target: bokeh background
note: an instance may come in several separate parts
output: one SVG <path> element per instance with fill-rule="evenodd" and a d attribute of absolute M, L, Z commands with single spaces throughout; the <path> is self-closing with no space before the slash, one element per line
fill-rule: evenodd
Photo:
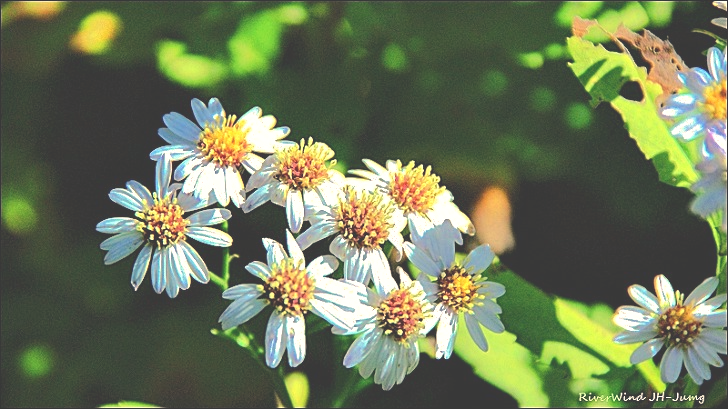
<path fill-rule="evenodd" d="M 707 2 L 314 2 L 292 3 L 248 2 L 2 2 L 2 260 L 1 264 L 2 360 L 1 406 L 96 406 L 130 399 L 165 406 L 275 406 L 270 380 L 241 349 L 209 333 L 227 304 L 215 286 L 195 283 L 175 299 L 153 293 L 148 277 L 136 293 L 129 284 L 134 255 L 107 267 L 98 244 L 108 236 L 95 231 L 95 224 L 108 217 L 131 215 L 108 199 L 107 192 L 133 179 L 153 187 L 154 164 L 147 154 L 165 143 L 157 134 L 164 114 L 175 111 L 191 118 L 190 99 L 219 97 L 228 112 L 242 113 L 254 105 L 292 129 L 290 140 L 312 137 L 333 147 L 341 169 L 363 168 L 362 157 L 382 163 L 391 158 L 430 164 L 477 226 L 478 235 L 466 241 L 467 248 L 488 241 L 508 267 L 545 292 L 587 303 L 631 304 L 625 289 L 636 282 L 650 288 L 655 274 L 666 274 L 677 290 L 689 291 L 715 271 L 715 247 L 708 224 L 687 211 L 692 193 L 659 183 L 656 171 L 628 136 L 618 115 L 606 104 L 592 109 L 586 92 L 568 67 L 565 45 L 573 15 L 598 19 L 606 27 L 614 29 L 621 20 L 632 30 L 646 29 L 671 42 L 688 65 L 706 67 L 702 52 L 715 42 L 694 29 L 718 31 L 709 21 L 722 13 Z M 454 355 L 448 362 L 423 357 L 418 368 L 390 392 L 371 386 L 345 404 L 360 406 L 454 406 L 476 403 L 515 406 L 513 398 L 471 374 L 471 367 Z M 251 280 L 244 264 L 265 258 L 261 237 L 284 240 L 284 209 L 269 204 L 247 215 L 233 211 L 232 284 Z M 310 383 L 309 406 L 329 406 L 341 385 L 334 373 L 343 356 L 331 356 L 333 337 L 325 331 L 310 335 L 308 357 L 298 369 Z M 196 245 L 212 271 L 220 271 L 219 250 Z M 251 320 L 252 331 L 262 336 L 268 313 Z M 713 373 L 725 385 L 725 371 Z"/>

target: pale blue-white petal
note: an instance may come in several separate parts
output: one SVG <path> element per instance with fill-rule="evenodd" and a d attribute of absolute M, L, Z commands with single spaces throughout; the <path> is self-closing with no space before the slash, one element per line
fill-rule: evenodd
<path fill-rule="evenodd" d="M 339 264 L 338 260 L 333 256 L 327 255 L 323 255 L 325 256 L 320 256 L 315 259 L 307 266 L 307 270 L 309 274 L 317 278 L 320 277 L 324 277 L 329 275 L 335 271 L 338 268 Z"/>
<path fill-rule="evenodd" d="M 208 102 L 208 110 L 210 114 L 215 121 L 218 117 L 222 117 L 227 116 L 224 109 L 218 98 L 211 98 Z"/>
<path fill-rule="evenodd" d="M 403 250 L 407 257 L 418 269 L 427 274 L 434 277 L 438 277 L 443 270 L 443 269 L 434 262 L 428 254 L 410 242 L 405 242 L 403 245 Z"/>
<path fill-rule="evenodd" d="M 458 322 L 458 314 L 441 305 L 437 307 L 443 309 L 443 313 L 440 317 L 436 332 L 436 359 L 449 359 L 452 353 L 457 332 Z"/>
<path fill-rule="evenodd" d="M 498 317 L 487 309 L 481 307 L 476 305 L 473 309 L 474 314 L 476 318 L 480 323 L 491 331 L 495 333 L 501 333 L 505 330 L 504 326 Z"/>
<path fill-rule="evenodd" d="M 298 236 L 296 240 L 302 250 L 305 250 L 313 244 L 337 232 L 330 223 L 318 223 L 320 224 L 315 224 L 310 227 Z"/>
<path fill-rule="evenodd" d="M 466 326 L 473 340 L 478 347 L 482 350 L 486 352 L 488 351 L 488 344 L 478 321 L 472 314 L 464 314 Z"/>
<path fill-rule="evenodd" d="M 303 225 L 304 215 L 304 205 L 301 190 L 293 189 L 288 192 L 286 200 L 286 214 L 289 227 L 293 233 L 298 233 Z"/>
<path fill-rule="evenodd" d="M 727 312 L 724 308 L 723 310 L 714 311 L 710 313 L 701 315 L 699 318 L 703 320 L 703 324 L 708 327 L 719 328 L 725 327 L 728 325 L 727 318 Z"/>
<path fill-rule="evenodd" d="M 640 285 L 635 284 L 628 288 L 628 293 L 631 298 L 639 305 L 652 312 L 656 314 L 660 314 L 660 306 L 657 297 L 649 291 L 644 287 Z"/>
<path fill-rule="evenodd" d="M 303 252 L 290 231 L 286 230 L 286 234 L 288 253 L 289 257 L 295 261 L 300 262 L 302 266 L 305 266 L 305 258 Z"/>
<path fill-rule="evenodd" d="M 703 328 L 700 337 L 707 344 L 717 352 L 721 354 L 727 354 L 726 330 L 722 329 L 714 328 Z"/>
<path fill-rule="evenodd" d="M 224 169 L 219 167 L 215 167 L 214 171 L 214 175 L 211 180 L 212 186 L 212 192 L 217 201 L 222 207 L 226 207 L 229 203 L 231 197 L 227 194 L 226 187 L 226 179 Z"/>
<path fill-rule="evenodd" d="M 152 258 L 151 267 L 151 278 L 154 291 L 159 295 L 165 289 L 166 285 L 166 271 L 167 267 L 165 263 L 167 259 L 165 249 L 157 249 L 154 253 Z"/>
<path fill-rule="evenodd" d="M 148 269 L 151 258 L 153 247 L 149 244 L 142 247 L 142 249 L 136 259 L 133 268 L 131 278 L 131 284 L 136 292 L 143 280 L 145 276 Z"/>
<path fill-rule="evenodd" d="M 682 350 L 684 363 L 690 375 L 697 384 L 701 384 L 702 380 L 709 380 L 711 377 L 710 369 L 707 363 L 702 359 L 693 347 Z"/>
<path fill-rule="evenodd" d="M 232 243 L 232 237 L 228 234 L 222 231 L 209 227 L 191 226 L 187 228 L 187 236 L 208 245 L 220 247 L 229 247 Z"/>
<path fill-rule="evenodd" d="M 135 230 L 140 221 L 136 219 L 125 217 L 112 217 L 114 218 L 109 218 L 102 221 L 97 224 L 96 229 L 98 232 L 110 234 L 114 234 L 127 232 Z"/>
<path fill-rule="evenodd" d="M 363 249 L 360 249 L 356 247 L 347 247 L 345 257 L 343 257 L 344 261 L 343 273 L 345 279 L 350 280 L 357 281 L 367 286 L 371 277 L 371 266 L 370 261 L 368 258 L 368 252 Z"/>
<path fill-rule="evenodd" d="M 178 245 L 169 247 L 169 253 L 170 269 L 173 274 L 171 274 L 175 279 L 178 286 L 181 290 L 186 290 L 190 287 L 191 283 L 190 279 L 191 269 L 184 253 Z"/>
<path fill-rule="evenodd" d="M 289 186 L 286 184 L 277 183 L 271 185 L 270 195 L 270 199 L 272 203 L 276 204 L 276 205 L 285 207 L 286 205 L 287 196 L 289 191 Z"/>
<path fill-rule="evenodd" d="M 248 213 L 253 210 L 270 200 L 271 185 L 267 184 L 259 188 L 254 192 L 248 196 L 245 202 L 242 207 L 243 213 Z"/>
<path fill-rule="evenodd" d="M 224 169 L 226 189 L 231 201 L 235 204 L 236 207 L 241 208 L 245 204 L 246 196 L 245 188 L 240 172 L 236 169 L 238 168 L 228 167 Z"/>
<path fill-rule="evenodd" d="M 374 330 L 371 330 L 364 333 L 354 341 L 348 350 L 343 360 L 343 364 L 346 368 L 350 368 L 358 364 L 374 350 L 373 346 L 379 341 L 382 331 L 378 329 Z"/>
<path fill-rule="evenodd" d="M 362 159 L 362 161 L 366 167 L 380 177 L 384 178 L 388 183 L 390 180 L 389 170 L 375 162 L 369 159 Z"/>
<path fill-rule="evenodd" d="M 246 302 L 239 302 L 239 300 L 234 301 L 222 314 L 227 316 L 225 320 L 221 319 L 220 320 L 223 331 L 224 330 L 243 324 L 255 316 L 265 308 L 268 304 L 265 300 L 256 299 Z M 232 312 L 228 312 L 228 310 L 232 310 Z"/>
<path fill-rule="evenodd" d="M 482 287 L 477 290 L 477 293 L 483 295 L 487 298 L 494 299 L 499 297 L 505 294 L 506 290 L 504 285 L 494 282 L 490 281 L 486 281 L 481 283 Z"/>
<path fill-rule="evenodd" d="M 691 347 L 695 349 L 700 356 L 703 361 L 710 365 L 718 367 L 722 367 L 724 364 L 722 360 L 719 356 L 717 351 L 713 348 L 699 336 L 692 343 Z"/>
<path fill-rule="evenodd" d="M 349 247 L 348 241 L 344 239 L 341 235 L 336 235 L 332 241 L 329 246 L 329 250 L 331 254 L 332 254 L 341 260 L 345 260 L 347 251 Z M 333 230 L 331 234 L 339 232 L 331 228 Z"/>
<path fill-rule="evenodd" d="M 127 231 L 110 237 L 106 239 L 100 243 L 100 249 L 105 250 L 110 250 L 113 248 L 120 246 L 128 246 L 131 242 L 135 242 L 137 240 L 136 236 L 142 236 L 140 232 L 136 231 Z"/>
<path fill-rule="evenodd" d="M 267 253 L 267 265 L 272 266 L 275 264 L 281 264 L 282 261 L 288 257 L 282 245 L 276 241 L 268 238 L 263 238 L 262 241 Z"/>
<path fill-rule="evenodd" d="M 651 340 L 640 346 L 634 350 L 630 357 L 630 362 L 634 365 L 654 357 L 664 345 L 664 341 L 660 338 L 656 338 Z"/>
<path fill-rule="evenodd" d="M 683 119 L 676 123 L 671 129 L 671 134 L 675 137 L 679 138 L 684 141 L 690 141 L 698 137 L 702 133 L 705 128 L 705 121 L 701 118 L 697 116 L 691 116 Z"/>
<path fill-rule="evenodd" d="M 203 157 L 195 155 L 197 156 L 192 156 L 186 159 L 180 163 L 174 172 L 174 176 L 175 180 L 180 181 L 188 176 L 206 160 Z M 190 182 L 193 187 L 195 182 Z"/>
<path fill-rule="evenodd" d="M 109 194 L 109 198 L 114 202 L 128 209 L 136 212 L 143 211 L 144 208 L 141 199 L 137 195 L 130 192 L 125 189 L 121 188 L 116 188 L 111 190 Z"/>
<path fill-rule="evenodd" d="M 711 294 L 715 291 L 717 287 L 719 282 L 718 278 L 714 276 L 709 278 L 705 280 L 693 290 L 690 294 L 684 301 L 683 305 L 696 305 L 700 304 L 709 298 Z"/>
<path fill-rule="evenodd" d="M 222 298 L 230 300 L 243 299 L 247 301 L 251 300 L 262 294 L 260 290 L 259 285 L 253 284 L 239 284 L 225 290 L 222 294 Z"/>
<path fill-rule="evenodd" d="M 181 241 L 177 243 L 181 251 L 179 255 L 183 255 L 186 259 L 191 272 L 194 279 L 202 284 L 206 284 L 210 278 L 209 271 L 206 265 L 195 249 L 189 245 L 186 241 Z"/>
<path fill-rule="evenodd" d="M 367 267 L 359 265 L 362 268 L 371 270 L 371 277 L 375 287 L 380 294 L 387 293 L 398 286 L 392 275 L 390 266 L 386 256 L 381 249 L 376 249 L 372 251 L 360 251 L 365 254 L 362 261 L 366 262 L 368 259 L 369 266 Z"/>
<path fill-rule="evenodd" d="M 124 233 L 111 237 L 114 238 L 122 237 L 124 238 L 114 242 L 114 244 L 108 248 L 108 252 L 104 258 L 104 263 L 108 265 L 112 264 L 126 257 L 132 253 L 144 243 L 144 238 L 142 234 L 137 231 L 131 231 L 133 232 Z"/>
<path fill-rule="evenodd" d="M 215 119 L 212 114 L 201 100 L 194 98 L 191 102 L 191 106 L 196 120 L 201 128 L 206 128 L 210 124 L 215 124 Z"/>
<path fill-rule="evenodd" d="M 176 134 L 169 129 L 170 128 L 158 128 L 158 135 L 168 143 L 171 145 L 185 146 L 192 147 L 197 140 L 197 137 L 193 140 L 186 138 Z"/>
<path fill-rule="evenodd" d="M 655 325 L 655 317 L 652 316 L 650 312 L 640 307 L 632 306 L 622 306 L 618 308 L 613 317 L 613 322 L 617 325 L 627 330 L 634 331 L 640 330 L 646 327 Z"/>
<path fill-rule="evenodd" d="M 661 115 L 668 118 L 674 118 L 678 116 L 691 111 L 695 109 L 696 97 L 692 94 L 679 94 L 671 97 L 667 100 L 665 106 L 662 108 Z"/>
<path fill-rule="evenodd" d="M 664 383 L 673 383 L 677 381 L 683 365 L 683 356 L 679 348 L 673 346 L 667 348 L 662 358 L 660 365 L 661 378 Z"/>
<path fill-rule="evenodd" d="M 624 331 L 619 333 L 614 337 L 613 342 L 620 344 L 627 344 L 640 342 L 644 342 L 656 337 L 658 335 L 658 331 L 654 328 L 646 328 L 640 331 Z"/>
<path fill-rule="evenodd" d="M 163 116 L 163 121 L 172 132 L 185 139 L 191 141 L 196 141 L 199 137 L 202 131 L 197 125 L 182 115 L 176 112 L 172 112 Z"/>
<path fill-rule="evenodd" d="M 301 364 L 305 358 L 306 354 L 305 320 L 302 315 L 296 317 L 290 316 L 286 318 L 286 329 L 288 333 L 288 338 L 287 349 L 289 366 L 293 368 Z"/>
<path fill-rule="evenodd" d="M 168 153 L 163 153 L 156 165 L 156 170 L 155 185 L 156 191 L 161 198 L 167 198 L 167 191 L 171 178 L 171 170 L 172 166 L 170 156 Z"/>
<path fill-rule="evenodd" d="M 258 261 L 254 261 L 246 265 L 245 269 L 253 275 L 265 281 L 270 277 L 271 271 L 269 267 L 264 263 Z"/>
<path fill-rule="evenodd" d="M 263 163 L 264 159 L 257 155 L 252 153 L 248 153 L 242 163 L 243 168 L 250 174 L 254 173 L 261 168 Z M 259 152 L 260 150 L 255 149 Z"/>
<path fill-rule="evenodd" d="M 135 180 L 130 180 L 132 181 L 128 181 L 126 185 L 128 190 L 136 194 L 141 200 L 143 204 L 151 205 L 153 202 L 153 197 L 150 191 L 143 185 Z"/>
<path fill-rule="evenodd" d="M 217 225 L 222 223 L 227 220 L 231 218 L 231 213 L 229 210 L 220 208 L 216 208 L 210 209 L 203 210 L 194 214 L 186 219 L 190 222 L 189 227 L 200 226 L 208 226 Z"/>
<path fill-rule="evenodd" d="M 279 364 L 281 360 L 286 347 L 288 335 L 286 331 L 286 319 L 274 311 L 271 315 L 267 325 L 265 337 L 265 353 L 266 363 L 269 367 L 274 368 Z"/>
<path fill-rule="evenodd" d="M 655 277 L 654 282 L 656 292 L 659 303 L 662 308 L 665 308 L 666 306 L 673 307 L 676 305 L 676 301 L 675 292 L 671 284 L 667 278 L 663 275 L 659 275 Z"/>
<path fill-rule="evenodd" d="M 480 245 L 470 252 L 463 262 L 464 268 L 472 274 L 479 274 L 489 267 L 495 256 L 489 245 L 485 244 L 486 245 Z"/>
<path fill-rule="evenodd" d="M 159 161 L 164 154 L 170 155 L 170 160 L 175 161 L 184 160 L 192 156 L 195 152 L 195 148 L 185 145 L 167 145 L 154 149 L 150 154 L 150 159 L 155 161 Z"/>

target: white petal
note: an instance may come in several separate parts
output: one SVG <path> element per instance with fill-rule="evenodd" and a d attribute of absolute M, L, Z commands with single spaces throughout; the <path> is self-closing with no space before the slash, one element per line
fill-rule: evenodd
<path fill-rule="evenodd" d="M 644 287 L 640 285 L 633 285 L 628 288 L 628 293 L 633 300 L 639 305 L 656 314 L 660 314 L 660 309 L 659 302 L 655 296 Z"/>
<path fill-rule="evenodd" d="M 274 311 L 271 315 L 267 325 L 265 340 L 265 353 L 266 363 L 269 367 L 274 368 L 280 363 L 287 344 L 286 322 L 284 318 Z"/>
<path fill-rule="evenodd" d="M 253 210 L 270 200 L 271 196 L 270 193 L 273 186 L 269 184 L 263 186 L 259 188 L 249 196 L 243 205 L 242 209 L 244 213 L 248 213 Z"/>
<path fill-rule="evenodd" d="M 244 169 L 250 174 L 254 173 L 261 168 L 264 161 L 264 159 L 259 156 L 252 153 L 249 153 L 242 162 Z M 259 151 L 261 150 L 256 150 Z"/>
<path fill-rule="evenodd" d="M 131 283 L 135 291 L 137 290 L 139 286 L 142 282 L 145 276 L 148 269 L 151 258 L 153 247 L 148 244 L 143 247 L 136 259 L 133 268 L 131 279 Z"/>
<path fill-rule="evenodd" d="M 290 231 L 286 231 L 287 240 L 288 254 L 294 261 L 299 262 L 303 265 L 305 265 L 305 258 L 303 253 L 300 247 L 293 236 Z"/>
<path fill-rule="evenodd" d="M 112 264 L 128 256 L 144 243 L 144 237 L 139 231 L 132 231 L 112 236 L 101 243 L 102 249 L 109 251 L 104 258 L 104 263 L 108 265 Z"/>
<path fill-rule="evenodd" d="M 487 352 L 488 350 L 488 344 L 481 328 L 477 320 L 473 315 L 469 314 L 464 314 L 466 325 L 471 336 L 473 340 L 480 349 Z"/>
<path fill-rule="evenodd" d="M 186 259 L 191 272 L 194 279 L 203 284 L 209 283 L 209 271 L 206 265 L 195 249 L 190 246 L 186 241 L 180 241 L 178 244 L 180 252 L 179 254 L 184 256 Z"/>
<path fill-rule="evenodd" d="M 286 330 L 288 333 L 288 340 L 287 347 L 289 366 L 292 367 L 296 367 L 302 363 L 305 358 L 306 352 L 306 347 L 305 324 L 304 318 L 302 316 L 298 317 L 286 317 Z"/>
<path fill-rule="evenodd" d="M 243 299 L 248 300 L 256 298 L 257 296 L 261 294 L 258 285 L 252 284 L 239 284 L 225 290 L 222 295 L 222 298 L 230 300 Z"/>
<path fill-rule="evenodd" d="M 368 356 L 373 350 L 372 346 L 376 344 L 380 337 L 381 330 L 372 330 L 366 332 L 356 339 L 349 348 L 343 360 L 343 364 L 346 368 L 350 368 L 358 364 Z"/>
<path fill-rule="evenodd" d="M 655 323 L 655 318 L 651 316 L 650 312 L 640 307 L 632 306 L 622 306 L 618 308 L 613 317 L 613 322 L 617 325 L 627 330 L 634 331 L 640 330 L 649 326 L 653 326 Z"/>
<path fill-rule="evenodd" d="M 675 292 L 668 279 L 663 275 L 659 275 L 655 277 L 654 282 L 655 288 L 660 305 L 662 308 L 669 307 L 674 307 L 676 304 Z"/>
<path fill-rule="evenodd" d="M 141 200 L 143 204 L 151 205 L 153 202 L 153 197 L 150 191 L 143 185 L 136 181 L 132 180 L 128 181 L 126 185 L 128 190 L 136 194 Z"/>
<path fill-rule="evenodd" d="M 480 245 L 470 252 L 463 262 L 463 266 L 472 274 L 478 274 L 485 270 L 492 262 L 495 255 L 488 244 L 484 245 Z"/>
<path fill-rule="evenodd" d="M 497 315 L 494 314 L 488 310 L 479 306 L 475 306 L 473 309 L 476 318 L 480 323 L 491 331 L 495 333 L 501 333 L 505 330 L 504 326 Z"/>
<path fill-rule="evenodd" d="M 246 196 L 245 187 L 240 174 L 236 168 L 228 167 L 224 169 L 226 189 L 228 195 L 237 208 L 242 208 L 245 202 Z"/>
<path fill-rule="evenodd" d="M 180 289 L 185 290 L 189 288 L 191 283 L 190 278 L 191 268 L 190 268 L 185 255 L 179 246 L 172 246 L 169 250 L 169 258 L 171 275 L 175 280 Z"/>
<path fill-rule="evenodd" d="M 166 262 L 167 258 L 165 249 L 157 249 L 154 253 L 152 258 L 151 267 L 151 278 L 154 291 L 158 294 L 165 290 L 166 284 Z"/>
<path fill-rule="evenodd" d="M 114 202 L 128 209 L 136 212 L 143 211 L 144 208 L 141 199 L 137 195 L 130 192 L 125 189 L 120 188 L 116 188 L 111 190 L 109 194 L 109 198 Z"/>
<path fill-rule="evenodd" d="M 663 355 L 660 367 L 661 378 L 664 383 L 675 383 L 680 374 L 683 364 L 683 355 L 678 347 L 668 347 Z"/>
<path fill-rule="evenodd" d="M 376 249 L 376 250 L 369 252 L 367 259 L 369 260 L 369 267 L 362 267 L 367 268 L 371 271 L 371 277 L 377 291 L 381 293 L 388 292 L 397 287 L 397 285 L 392 275 L 390 266 L 385 254 L 381 249 Z"/>
<path fill-rule="evenodd" d="M 215 119 L 203 102 L 196 98 L 193 98 L 191 102 L 193 113 L 198 123 L 202 128 L 206 128 L 208 125 L 216 123 Z"/>
<path fill-rule="evenodd" d="M 307 267 L 309 274 L 315 277 L 324 277 L 329 275 L 335 271 L 338 268 L 339 264 L 338 260 L 333 256 L 327 255 L 323 255 L 325 256 L 320 256 L 313 260 Z"/>
<path fill-rule="evenodd" d="M 656 337 L 658 335 L 658 331 L 653 328 L 647 328 L 640 331 L 624 331 L 619 333 L 614 337 L 613 342 L 620 344 L 627 344 L 640 342 L 644 342 Z"/>
<path fill-rule="evenodd" d="M 438 308 L 442 309 L 443 313 L 439 321 L 436 332 L 436 343 L 437 347 L 436 354 L 436 359 L 449 359 L 452 353 L 456 336 L 458 324 L 458 314 L 454 313 L 442 305 L 438 305 Z"/>
<path fill-rule="evenodd" d="M 254 261 L 246 265 L 245 269 L 252 274 L 257 277 L 265 281 L 269 278 L 271 274 L 271 270 L 267 265 L 263 263 L 258 261 Z"/>
<path fill-rule="evenodd" d="M 717 287 L 719 282 L 718 278 L 714 276 L 709 278 L 705 280 L 693 290 L 690 294 L 684 301 L 683 305 L 696 305 L 700 304 L 709 298 L 711 294 L 715 291 Z"/>
<path fill-rule="evenodd" d="M 284 249 L 282 245 L 276 241 L 268 238 L 263 238 L 262 240 L 267 252 L 267 265 L 272 266 L 275 264 L 280 264 L 284 259 L 288 258 Z"/>
<path fill-rule="evenodd" d="M 664 345 L 664 341 L 660 338 L 656 338 L 651 340 L 640 346 L 634 350 L 630 357 L 630 362 L 634 365 L 654 357 Z"/>
<path fill-rule="evenodd" d="M 192 227 L 197 226 L 208 226 L 217 225 L 222 223 L 227 220 L 231 218 L 231 213 L 228 209 L 215 208 L 213 209 L 209 209 L 203 210 L 194 214 L 186 219 L 191 223 L 188 225 Z"/>
<path fill-rule="evenodd" d="M 163 116 L 163 121 L 172 132 L 185 139 L 191 141 L 196 141 L 202 131 L 197 125 L 179 113 L 173 112 Z"/>
<path fill-rule="evenodd" d="M 125 217 L 112 217 L 114 218 L 109 218 L 102 221 L 97 224 L 96 229 L 98 232 L 110 234 L 114 234 L 132 231 L 135 230 L 140 221 L 136 219 Z"/>
<path fill-rule="evenodd" d="M 187 228 L 187 236 L 200 242 L 208 245 L 220 247 L 229 247 L 232 243 L 232 237 L 228 234 L 222 231 L 209 227 L 191 226 Z"/>
<path fill-rule="evenodd" d="M 407 257 L 418 269 L 427 274 L 434 277 L 438 277 L 443 270 L 444 269 L 439 266 L 431 259 L 430 255 L 426 253 L 421 249 L 409 242 L 404 242 L 403 249 Z"/>
<path fill-rule="evenodd" d="M 305 250 L 313 244 L 337 232 L 333 228 L 333 226 L 327 223 L 319 223 L 312 226 L 299 235 L 296 240 L 302 250 Z"/>
<path fill-rule="evenodd" d="M 269 304 L 265 300 L 257 299 L 251 300 L 237 300 L 229 305 L 220 317 L 219 322 L 221 322 L 222 328 L 224 330 L 243 324 L 255 316 Z"/>
<path fill-rule="evenodd" d="M 293 233 L 298 233 L 302 227 L 304 216 L 304 206 L 301 191 L 293 189 L 295 190 L 289 190 L 286 201 L 286 213 L 289 227 Z"/>

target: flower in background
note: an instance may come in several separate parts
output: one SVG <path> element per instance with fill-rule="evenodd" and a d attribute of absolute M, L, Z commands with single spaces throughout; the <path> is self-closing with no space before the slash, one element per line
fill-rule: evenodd
<path fill-rule="evenodd" d="M 265 339 L 265 356 L 267 365 L 272 368 L 279 364 L 287 348 L 289 366 L 295 367 L 302 363 L 306 355 L 305 316 L 310 310 L 342 331 L 351 331 L 356 322 L 357 313 L 365 301 L 365 289 L 360 283 L 334 280 L 328 277 L 338 266 L 338 261 L 332 256 L 320 256 L 306 266 L 303 253 L 290 232 L 287 231 L 288 256 L 281 244 L 273 240 L 264 238 L 263 243 L 267 251 L 267 264 L 255 261 L 245 267 L 250 273 L 263 280 L 263 284 L 240 284 L 225 290 L 222 295 L 225 299 L 234 300 L 226 309 L 219 319 L 224 330 L 243 324 L 259 313 L 269 304 L 275 307 L 268 321 Z"/>
<path fill-rule="evenodd" d="M 246 214 L 269 200 L 277 205 L 285 207 L 289 227 L 293 233 L 299 233 L 304 220 L 304 204 L 309 203 L 334 203 L 344 181 L 344 177 L 340 172 L 328 168 L 337 162 L 332 159 L 335 152 L 324 143 L 314 142 L 310 137 L 307 144 L 302 138 L 300 145 L 293 145 L 277 151 L 266 159 L 260 169 L 254 173 L 248 181 L 246 190 L 258 189 L 249 196 L 242 208 Z M 329 166 L 325 163 L 330 160 Z"/>
<path fill-rule="evenodd" d="M 392 244 L 397 257 L 401 258 L 403 239 L 401 232 L 405 228 L 406 219 L 397 220 L 393 217 L 395 209 L 394 205 L 384 196 L 378 192 L 370 192 L 351 186 L 345 186 L 340 192 L 334 204 L 323 204 L 313 203 L 310 207 L 310 227 L 298 236 L 297 241 L 304 250 L 314 243 L 332 235 L 336 235 L 329 247 L 331 253 L 344 262 L 344 279 L 362 282 L 366 287 L 371 279 L 379 289 L 385 281 L 394 283 L 387 257 L 381 247 L 388 241 Z"/>
<path fill-rule="evenodd" d="M 424 232 L 436 226 L 440 225 L 446 220 L 450 220 L 460 231 L 472 235 L 476 232 L 471 220 L 453 203 L 453 195 L 446 188 L 439 185 L 440 178 L 436 175 L 431 173 L 431 166 L 425 168 L 421 165 L 416 167 L 412 160 L 405 168 L 400 161 L 387 160 L 386 168 L 370 160 L 364 159 L 364 163 L 369 170 L 351 170 L 349 173 L 362 177 L 363 181 L 359 182 L 355 179 L 352 183 L 360 183 L 371 189 L 378 189 L 386 195 L 396 204 L 395 218 L 407 220 L 412 240 L 417 245 Z"/>
<path fill-rule="evenodd" d="M 354 330 L 349 331 L 333 330 L 338 335 L 348 335 L 363 333 L 352 343 L 344 358 L 343 363 L 348 369 L 359 364 L 359 374 L 366 379 L 374 373 L 374 382 L 382 385 L 383 390 L 389 390 L 396 384 L 402 383 L 404 377 L 415 369 L 419 362 L 418 338 L 425 335 L 431 330 L 435 323 L 432 313 L 433 306 L 426 298 L 424 290 L 419 282 L 411 280 L 403 270 L 398 267 L 400 278 L 399 286 L 393 280 L 375 292 L 367 288 L 367 304 L 359 310 L 360 318 Z"/>
<path fill-rule="evenodd" d="M 676 121 L 671 128 L 671 134 L 684 141 L 690 141 L 702 135 L 708 129 L 720 134 L 726 135 L 726 54 L 715 47 L 711 47 L 708 51 L 708 71 L 698 68 L 693 68 L 686 73 L 678 73 L 679 78 L 686 88 L 687 92 L 671 96 L 666 102 L 660 113 L 664 117 Z"/>
<path fill-rule="evenodd" d="M 461 263 L 455 261 L 455 247 L 452 239 L 453 233 L 446 231 L 451 229 L 460 234 L 447 219 L 441 227 L 428 231 L 423 238 L 423 246 L 416 246 L 408 242 L 404 243 L 404 251 L 410 261 L 425 274 L 420 274 L 417 278 L 424 289 L 429 301 L 435 305 L 434 317 L 438 324 L 436 335 L 436 359 L 443 358 L 447 359 L 451 356 L 457 332 L 459 314 L 464 315 L 466 325 L 471 337 L 481 350 L 488 351 L 488 345 L 480 324 L 497 334 L 504 331 L 504 327 L 498 316 L 503 310 L 494 300 L 505 293 L 505 287 L 501 284 L 488 281 L 482 274 L 492 262 L 495 256 L 488 245 L 477 246 Z M 436 281 L 430 281 L 430 277 L 434 277 Z"/>
<path fill-rule="evenodd" d="M 725 29 L 727 28 L 727 21 L 726 17 L 722 17 L 720 18 L 716 18 L 711 21 L 713 24 Z M 724 11 L 726 11 L 727 7 L 727 2 L 725 1 L 714 1 L 712 4 L 716 7 Z"/>
<path fill-rule="evenodd" d="M 654 281 L 657 297 L 640 285 L 631 285 L 628 290 L 629 295 L 640 307 L 622 306 L 617 309 L 613 318 L 614 323 L 626 330 L 615 335 L 614 342 L 622 344 L 645 342 L 633 352 L 630 358 L 631 363 L 635 364 L 652 358 L 665 346 L 667 347 L 660 364 L 661 379 L 667 383 L 675 383 L 684 365 L 692 379 L 699 385 L 705 380 L 709 380 L 711 376 L 709 365 L 723 367 L 723 362 L 718 354 L 727 354 L 726 333 L 726 309 L 721 307 L 726 301 L 726 293 L 708 299 L 718 286 L 719 281 L 717 277 L 711 277 L 705 280 L 686 298 L 678 291 L 674 291 L 668 279 L 662 275 L 657 275 Z"/>
<path fill-rule="evenodd" d="M 725 133 L 720 135 L 709 129 L 705 141 L 705 151 L 703 154 L 703 161 L 696 165 L 696 169 L 700 172 L 702 176 L 700 180 L 691 186 L 691 190 L 697 194 L 690 207 L 692 212 L 704 218 L 708 217 L 716 212 L 722 211 L 723 215 L 721 227 L 724 232 L 726 231 L 726 216 L 728 212 L 727 205 L 727 184 L 726 147 L 726 137 Z"/>
<path fill-rule="evenodd" d="M 231 217 L 230 211 L 223 209 L 209 209 L 200 211 L 184 219 L 183 214 L 207 206 L 206 202 L 197 200 L 188 195 L 178 195 L 178 187 L 170 186 L 171 170 L 171 161 L 169 155 L 164 153 L 156 165 L 156 192 L 152 194 L 146 187 L 135 181 L 128 181 L 126 189 L 120 188 L 114 189 L 108 194 L 112 201 L 135 212 L 137 218 L 117 217 L 107 219 L 97 224 L 97 231 L 114 235 L 101 243 L 100 248 L 108 251 L 104 259 L 106 265 L 112 264 L 124 258 L 143 245 L 133 267 L 131 283 L 136 291 L 145 277 L 151 261 L 151 279 L 154 290 L 159 294 L 166 289 L 170 298 L 175 298 L 180 289 L 184 290 L 190 287 L 190 275 L 196 280 L 204 284 L 209 281 L 209 272 L 207 266 L 193 247 L 187 241 L 188 237 L 212 246 L 227 247 L 232 244 L 232 239 L 227 233 L 206 226 L 217 225 Z"/>
<path fill-rule="evenodd" d="M 182 193 L 192 193 L 195 197 L 205 200 L 216 201 L 222 206 L 227 206 L 231 199 L 236 206 L 241 207 L 245 200 L 244 184 L 240 172 L 241 166 L 252 174 L 262 166 L 263 159 L 254 152 L 270 154 L 291 143 L 286 141 L 279 141 L 291 133 L 288 127 L 273 128 L 277 120 L 271 115 L 261 117 L 263 111 L 258 107 L 254 107 L 238 119 L 235 115 L 227 115 L 218 99 L 213 97 L 207 106 L 201 101 L 195 98 L 191 102 L 193 113 L 199 126 L 177 112 L 164 115 L 163 120 L 168 128 L 160 128 L 158 133 L 169 145 L 158 148 L 150 153 L 152 160 L 158 160 L 164 152 L 168 152 L 173 161 L 183 160 L 174 173 L 175 179 L 179 181 L 185 179 L 182 189 Z"/>

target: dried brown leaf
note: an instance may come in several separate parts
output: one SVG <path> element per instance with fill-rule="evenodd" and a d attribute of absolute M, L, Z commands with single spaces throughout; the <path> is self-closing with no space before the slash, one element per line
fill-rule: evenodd
<path fill-rule="evenodd" d="M 588 33 L 590 27 L 597 25 L 598 26 L 597 20 L 582 19 L 582 18 L 578 16 L 574 16 L 572 23 L 572 33 L 576 36 L 581 38 Z"/>

